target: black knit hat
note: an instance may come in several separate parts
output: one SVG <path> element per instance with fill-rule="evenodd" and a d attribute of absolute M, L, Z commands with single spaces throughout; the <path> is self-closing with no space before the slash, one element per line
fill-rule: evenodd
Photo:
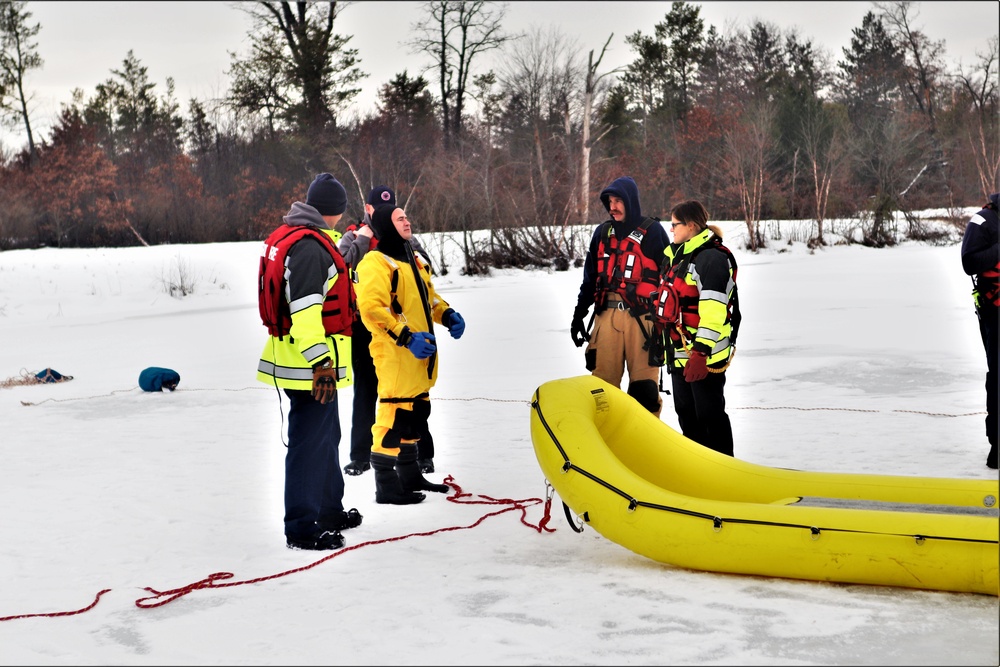
<path fill-rule="evenodd" d="M 346 210 L 347 196 L 344 186 L 328 172 L 317 175 L 309 187 L 307 195 L 306 204 L 315 208 L 322 216 L 333 216 L 342 214 Z"/>
<path fill-rule="evenodd" d="M 394 192 L 387 186 L 381 185 L 375 187 L 369 194 L 367 200 L 368 204 L 374 207 L 386 204 L 396 207 L 396 198 Z"/>

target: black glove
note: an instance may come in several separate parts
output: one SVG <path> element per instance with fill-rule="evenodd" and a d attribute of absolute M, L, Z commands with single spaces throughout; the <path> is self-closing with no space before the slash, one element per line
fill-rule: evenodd
<path fill-rule="evenodd" d="M 442 322 L 448 329 L 450 334 L 454 339 L 458 339 L 463 335 L 465 328 L 465 322 L 463 317 L 457 312 L 450 308 L 445 311 L 442 318 Z"/>
<path fill-rule="evenodd" d="M 334 399 L 336 392 L 337 371 L 332 366 L 330 358 L 326 358 L 321 362 L 317 364 L 313 367 L 313 375 L 312 394 L 313 398 L 322 404 L 326 404 Z"/>
<path fill-rule="evenodd" d="M 574 343 L 578 348 L 586 342 L 590 340 L 590 335 L 587 333 L 584 321 L 588 310 L 577 309 L 574 313 L 574 316 L 571 325 L 571 336 Z"/>

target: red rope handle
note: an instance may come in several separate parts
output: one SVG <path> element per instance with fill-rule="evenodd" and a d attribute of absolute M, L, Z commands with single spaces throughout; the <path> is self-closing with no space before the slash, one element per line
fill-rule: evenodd
<path fill-rule="evenodd" d="M 550 518 L 551 494 L 545 501 L 544 516 L 536 526 L 526 519 L 528 508 L 543 502 L 539 497 L 517 500 L 479 495 L 477 499 L 462 490 L 450 474 L 443 482 L 455 491 L 446 500 L 459 504 L 480 505 L 500 505 L 501 509 L 485 513 L 475 521 L 467 525 L 446 527 L 377 540 L 372 540 L 338 550 L 308 565 L 265 576 L 239 581 L 228 581 L 234 578 L 234 574 L 229 572 L 216 572 L 200 580 L 178 588 L 161 591 L 151 587 L 143 588 L 152 595 L 136 599 L 135 606 L 145 609 L 163 606 L 194 591 L 206 589 L 217 589 L 264 582 L 307 570 L 352 551 L 363 547 L 400 541 L 413 537 L 430 536 L 439 533 L 475 528 L 489 518 L 517 510 L 520 514 L 521 523 L 539 532 L 554 532 L 554 529 L 545 527 Z M 88 611 L 96 606 L 101 597 L 112 589 L 106 589 L 98 593 L 93 603 L 82 609 L 75 611 L 17 615 L 0 618 L 0 622 L 17 619 L 42 616 L 51 617 L 74 615 Z"/>

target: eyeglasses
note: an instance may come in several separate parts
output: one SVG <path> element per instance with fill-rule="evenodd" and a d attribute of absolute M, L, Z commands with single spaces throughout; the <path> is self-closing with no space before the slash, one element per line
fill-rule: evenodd
<path fill-rule="evenodd" d="M 689 223 L 681 222 L 675 222 L 677 223 L 672 222 L 670 225 L 672 229 L 678 227 L 676 226 L 681 226 L 686 225 Z"/>

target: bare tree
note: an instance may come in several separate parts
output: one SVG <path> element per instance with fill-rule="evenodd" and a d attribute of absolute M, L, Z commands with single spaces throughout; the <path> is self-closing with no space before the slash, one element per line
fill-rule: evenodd
<path fill-rule="evenodd" d="M 483 52 L 497 48 L 511 38 L 502 32 L 501 24 L 507 10 L 507 4 L 473 0 L 433 0 L 424 4 L 428 15 L 413 28 L 421 35 L 410 43 L 416 51 L 431 55 L 435 62 L 428 70 L 436 70 L 439 87 L 445 145 L 458 144 L 462 138 L 465 101 L 474 59 Z"/>
<path fill-rule="evenodd" d="M 588 224 L 589 220 L 590 186 L 590 157 L 593 146 L 609 132 L 614 128 L 610 124 L 597 128 L 597 135 L 591 138 L 592 115 L 595 104 L 595 97 L 599 91 L 598 87 L 605 78 L 617 73 L 620 69 L 611 70 L 601 74 L 597 73 L 608 46 L 613 36 L 613 32 L 607 39 L 595 62 L 593 50 L 589 51 L 583 99 L 583 110 L 581 124 L 580 184 L 579 191 L 578 220 L 579 224 Z"/>
<path fill-rule="evenodd" d="M 552 184 L 554 165 L 550 164 L 546 147 L 558 121 L 564 139 L 563 152 L 568 155 L 574 152 L 567 144 L 572 141 L 573 125 L 570 106 L 575 87 L 582 73 L 577 60 L 577 47 L 575 41 L 569 41 L 554 28 L 546 32 L 534 27 L 524 41 L 511 42 L 504 56 L 504 63 L 499 74 L 501 86 L 511 101 L 516 101 L 530 127 L 533 159 L 541 192 L 531 207 L 539 213 L 539 220 L 551 225 L 553 221 L 553 207 Z"/>
<path fill-rule="evenodd" d="M 775 121 L 776 111 L 771 103 L 759 101 L 748 106 L 734 126 L 725 131 L 724 140 L 726 153 L 724 159 L 728 174 L 732 178 L 738 192 L 747 229 L 750 250 L 755 251 L 766 245 L 766 239 L 760 227 L 760 220 L 766 185 L 769 181 L 768 174 L 773 146 L 772 130 Z"/>
<path fill-rule="evenodd" d="M 824 234 L 824 224 L 832 183 L 845 164 L 847 156 L 845 137 L 846 118 L 838 114 L 844 108 L 824 105 L 805 115 L 801 120 L 800 136 L 806 160 L 812 175 L 814 208 L 817 231 L 816 239 L 809 241 L 817 245 L 825 245 Z"/>
<path fill-rule="evenodd" d="M 974 111 L 974 123 L 966 124 L 965 130 L 975 162 L 981 192 L 984 198 L 996 191 L 1000 176 L 1000 147 L 997 112 L 998 108 L 997 68 L 998 62 L 998 46 L 1000 40 L 996 34 L 989 38 L 986 52 L 977 52 L 978 64 L 967 72 L 960 67 L 956 77 L 961 87 L 970 96 Z"/>
<path fill-rule="evenodd" d="M 22 124 L 26 133 L 30 163 L 35 164 L 37 155 L 31 124 L 29 109 L 30 96 L 25 89 L 25 76 L 30 70 L 41 68 L 43 61 L 37 53 L 37 43 L 31 41 L 40 31 L 40 24 L 29 25 L 32 13 L 26 10 L 27 1 L 0 0 L 0 110 L 11 125 Z"/>
<path fill-rule="evenodd" d="M 940 78 L 943 71 L 942 55 L 944 50 L 944 42 L 931 40 L 912 24 L 919 13 L 913 10 L 914 3 L 909 0 L 894 0 L 890 2 L 878 2 L 874 3 L 881 13 L 889 32 L 906 58 L 906 63 L 902 71 L 905 78 L 905 87 L 909 92 L 915 105 L 927 119 L 930 133 L 934 135 L 937 129 L 937 98 L 940 88 Z"/>

